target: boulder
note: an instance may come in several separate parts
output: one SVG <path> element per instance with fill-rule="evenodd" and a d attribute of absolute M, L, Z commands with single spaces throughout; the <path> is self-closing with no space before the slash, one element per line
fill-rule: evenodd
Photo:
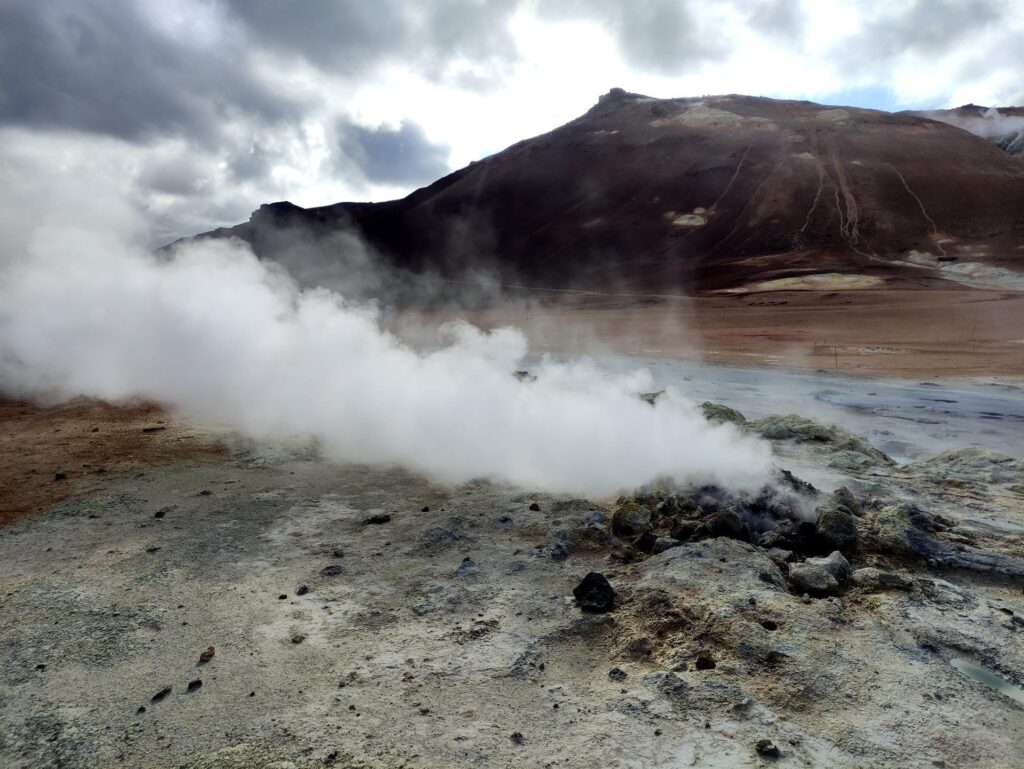
<path fill-rule="evenodd" d="M 839 582 L 827 569 L 820 565 L 806 562 L 790 565 L 788 575 L 790 583 L 796 590 L 814 595 L 833 595 L 839 591 Z"/>
<path fill-rule="evenodd" d="M 830 574 L 841 584 L 849 579 L 852 571 L 850 564 L 839 551 L 834 551 L 826 557 L 807 558 L 805 563 L 821 567 Z"/>
<path fill-rule="evenodd" d="M 827 507 L 844 507 L 854 515 L 860 517 L 864 515 L 864 510 L 858 501 L 847 487 L 840 487 L 833 492 L 828 501 Z"/>
<path fill-rule="evenodd" d="M 750 540 L 750 533 L 749 528 L 736 512 L 731 510 L 723 510 L 708 516 L 703 523 L 708 537 L 724 537 L 746 541 Z"/>
<path fill-rule="evenodd" d="M 605 613 L 610 611 L 614 608 L 615 592 L 608 581 L 602 574 L 595 572 L 589 572 L 573 590 L 573 594 L 581 610 L 588 613 Z"/>
<path fill-rule="evenodd" d="M 911 578 L 895 572 L 886 571 L 873 567 L 865 567 L 852 572 L 851 578 L 852 584 L 867 590 L 882 590 L 889 589 L 909 591 L 913 589 L 914 584 Z"/>
<path fill-rule="evenodd" d="M 618 506 L 612 517 L 612 529 L 618 536 L 636 536 L 651 528 L 651 513 L 650 509 L 635 502 L 627 501 Z"/>
<path fill-rule="evenodd" d="M 847 552 L 855 550 L 859 544 L 859 536 L 853 513 L 844 505 L 818 507 L 817 511 L 816 528 L 819 541 L 831 550 L 837 550 Z"/>
<path fill-rule="evenodd" d="M 653 547 L 653 554 L 659 554 L 675 547 L 679 546 L 682 543 L 677 539 L 670 537 L 657 537 Z"/>
<path fill-rule="evenodd" d="M 730 423 L 740 425 L 746 424 L 746 417 L 740 412 L 721 404 L 706 401 L 701 404 L 701 410 L 704 416 L 709 422 L 718 423 Z"/>

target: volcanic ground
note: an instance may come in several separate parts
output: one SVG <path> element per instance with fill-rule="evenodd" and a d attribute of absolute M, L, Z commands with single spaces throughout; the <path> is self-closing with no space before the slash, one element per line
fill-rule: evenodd
<path fill-rule="evenodd" d="M 569 498 L 481 481 L 446 487 L 394 467 L 333 465 L 308 442 L 254 443 L 215 427 L 185 426 L 151 407 L 118 408 L 86 403 L 47 408 L 13 402 L 2 411 L 9 459 L 0 505 L 20 517 L 0 531 L 1 763 L 12 768 L 61 767 L 543 767 L 646 766 L 1012 767 L 1024 748 L 1024 462 L 1019 441 L 1024 391 L 1008 382 L 944 384 L 651 362 L 657 386 L 677 384 L 726 402 L 704 405 L 706 417 L 772 443 L 777 478 L 761 492 L 655 485 L 614 499 Z"/>

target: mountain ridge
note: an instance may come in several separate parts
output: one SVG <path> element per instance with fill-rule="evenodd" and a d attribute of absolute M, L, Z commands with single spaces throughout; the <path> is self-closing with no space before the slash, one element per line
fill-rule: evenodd
<path fill-rule="evenodd" d="M 927 116 L 737 95 L 658 99 L 613 88 L 583 115 L 542 135 L 525 139 L 396 200 L 377 203 L 346 202 L 306 209 L 284 202 L 262 205 L 246 223 L 196 237 L 240 237 L 261 256 L 286 261 L 295 240 L 325 244 L 339 232 L 356 232 L 385 262 L 414 272 L 433 271 L 448 277 L 486 268 L 501 278 L 555 287 L 671 287 L 690 292 L 717 291 L 816 274 L 869 276 L 874 282 L 909 284 L 961 279 L 975 268 L 949 270 L 950 263 L 969 263 L 990 274 L 1024 271 L 1024 163 L 985 139 Z"/>

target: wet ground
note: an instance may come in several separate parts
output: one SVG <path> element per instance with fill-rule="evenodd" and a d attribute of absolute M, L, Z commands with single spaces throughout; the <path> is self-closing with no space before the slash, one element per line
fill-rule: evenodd
<path fill-rule="evenodd" d="M 656 389 L 673 385 L 698 402 L 708 400 L 726 404 L 752 418 L 781 413 L 796 413 L 819 420 L 834 422 L 862 436 L 897 461 L 915 461 L 948 449 L 972 447 L 986 448 L 1020 458 L 1024 457 L 1024 387 L 998 381 L 979 383 L 951 380 L 917 381 L 851 376 L 824 371 L 807 373 L 781 370 L 717 366 L 686 361 L 609 355 L 595 358 L 603 368 L 613 372 L 645 367 L 653 374 Z"/>

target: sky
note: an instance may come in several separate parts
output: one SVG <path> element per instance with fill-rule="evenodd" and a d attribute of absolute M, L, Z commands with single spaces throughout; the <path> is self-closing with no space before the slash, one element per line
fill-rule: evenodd
<path fill-rule="evenodd" d="M 569 121 L 589 109 L 611 86 L 663 98 L 732 92 L 890 110 L 939 108 L 971 103 L 1004 106 L 1024 104 L 1024 17 L 1019 0 L 432 0 L 304 0 L 0 0 L 0 169 L 6 178 L 57 182 L 104 176 L 129 196 L 146 226 L 138 236 L 154 247 L 188 234 L 243 222 L 260 203 L 287 199 L 301 206 L 397 198 L 473 161 Z"/>

